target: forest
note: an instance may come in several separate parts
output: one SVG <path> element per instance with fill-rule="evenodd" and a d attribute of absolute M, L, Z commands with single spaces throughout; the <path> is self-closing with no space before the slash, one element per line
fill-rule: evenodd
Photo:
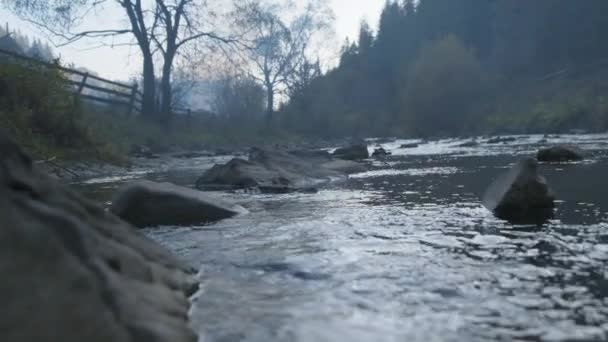
<path fill-rule="evenodd" d="M 366 22 L 362 23 L 358 41 L 344 43 L 339 66 L 318 78 L 294 97 L 281 110 L 284 125 L 301 134 L 324 136 L 445 136 L 500 133 L 533 133 L 562 132 L 574 129 L 601 130 L 608 128 L 608 108 L 604 98 L 608 93 L 608 50 L 603 33 L 608 32 L 608 2 L 601 0 L 570 1 L 561 0 L 514 1 L 510 0 L 407 0 L 403 2 L 386 2 L 377 32 L 372 32 Z"/>
<path fill-rule="evenodd" d="M 140 74 L 129 76 L 129 82 L 137 83 L 142 93 L 141 117 L 127 120 L 115 115 L 125 109 L 94 106 L 72 99 L 64 75 L 5 63 L 0 70 L 0 89 L 14 89 L 0 94 L 2 127 L 24 143 L 49 152 L 35 154 L 56 155 L 58 149 L 95 145 L 96 155 L 126 154 L 135 145 L 163 145 L 162 151 L 174 145 L 189 149 L 209 143 L 223 145 L 257 144 L 291 140 L 380 137 L 434 137 L 534 133 L 596 132 L 608 130 L 608 49 L 602 40 L 608 29 L 608 2 L 601 0 L 547 0 L 525 1 L 501 0 L 403 0 L 386 2 L 377 25 L 362 21 L 357 39 L 343 42 L 336 63 L 321 56 L 325 48 L 319 42 L 330 41 L 335 18 L 324 1 L 312 0 L 296 5 L 277 0 L 237 1 L 223 13 L 207 1 L 157 1 L 147 9 L 132 1 L 102 1 L 123 9 L 125 29 L 78 31 L 83 20 L 94 18 L 98 2 L 85 0 L 70 7 L 62 7 L 63 0 L 23 2 L 3 1 L 4 7 L 27 21 L 37 22 L 42 32 L 60 39 L 62 46 L 85 40 L 102 44 L 117 42 L 140 50 Z M 48 43 L 5 29 L 0 29 L 1 47 L 38 59 L 63 64 Z M 174 109 L 195 104 L 206 105 L 186 121 Z"/>

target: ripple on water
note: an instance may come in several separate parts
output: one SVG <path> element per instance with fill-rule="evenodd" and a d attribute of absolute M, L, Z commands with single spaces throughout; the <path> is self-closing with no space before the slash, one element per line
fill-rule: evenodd
<path fill-rule="evenodd" d="M 205 341 L 477 341 L 502 340 L 563 341 L 608 341 L 608 225 L 607 220 L 608 200 L 599 185 L 604 184 L 608 165 L 605 152 L 593 153 L 593 163 L 566 165 L 543 165 L 542 170 L 560 197 L 555 220 L 543 227 L 513 227 L 493 217 L 481 204 L 479 198 L 491 180 L 525 153 L 532 153 L 542 136 L 530 136 L 505 146 L 473 148 L 459 154 L 452 153 L 463 140 L 445 140 L 395 155 L 372 166 L 377 170 L 355 176 L 348 181 L 312 194 L 293 194 L 270 196 L 243 193 L 224 195 L 238 201 L 250 210 L 250 214 L 202 227 L 164 227 L 147 230 L 148 234 L 200 268 L 201 290 L 194 302 L 192 321 Z M 604 135 L 579 138 L 575 140 L 593 149 L 608 138 Z M 551 140 L 564 143 L 566 137 Z"/>

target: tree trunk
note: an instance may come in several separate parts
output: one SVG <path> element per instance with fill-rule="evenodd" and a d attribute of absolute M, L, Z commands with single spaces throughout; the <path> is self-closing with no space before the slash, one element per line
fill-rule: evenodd
<path fill-rule="evenodd" d="M 161 118 L 161 122 L 166 123 L 170 121 L 172 114 L 172 91 L 171 78 L 173 62 L 176 53 L 172 51 L 168 51 L 165 57 L 163 68 L 163 72 L 161 82 L 161 108 L 160 112 Z"/>
<path fill-rule="evenodd" d="M 266 117 L 267 121 L 272 121 L 274 112 L 274 90 L 272 86 L 267 86 L 267 106 Z"/>
<path fill-rule="evenodd" d="M 155 102 L 155 77 L 153 60 L 151 55 L 144 55 L 143 78 L 143 87 L 142 110 L 142 117 L 147 119 L 152 120 L 156 119 L 157 114 Z"/>

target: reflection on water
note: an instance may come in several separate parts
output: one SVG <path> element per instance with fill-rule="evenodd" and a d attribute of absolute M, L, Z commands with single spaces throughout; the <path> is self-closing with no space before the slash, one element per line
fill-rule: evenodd
<path fill-rule="evenodd" d="M 580 136 L 575 139 L 590 151 L 592 162 L 540 166 L 560 199 L 555 220 L 541 229 L 511 226 L 494 218 L 480 203 L 480 197 L 493 179 L 521 157 L 536 150 L 541 136 L 527 136 L 507 145 L 472 148 L 454 147 L 466 140 L 449 140 L 420 145 L 417 149 L 398 149 L 405 141 L 382 145 L 394 151 L 395 155 L 381 162 L 372 162 L 372 170 L 314 194 L 296 194 L 269 196 L 241 193 L 224 195 L 246 206 L 252 213 L 208 226 L 184 228 L 166 227 L 147 230 L 148 234 L 200 268 L 201 288 L 192 310 L 192 321 L 204 341 L 478 341 L 501 340 L 552 341 L 606 341 L 608 336 L 608 204 L 604 191 L 608 169 L 606 154 L 606 136 Z M 177 179 L 180 184 L 192 184 L 200 168 L 191 167 L 155 173 L 154 179 Z M 576 138 L 563 137 L 552 139 L 557 143 Z"/>

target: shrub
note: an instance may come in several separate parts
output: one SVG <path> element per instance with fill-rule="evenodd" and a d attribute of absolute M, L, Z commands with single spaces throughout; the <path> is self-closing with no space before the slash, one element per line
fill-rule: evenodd
<path fill-rule="evenodd" d="M 39 63 L 33 62 L 16 62 L 3 59 L 0 63 L 0 125 L 24 145 L 41 149 L 51 149 L 55 147 L 70 147 L 89 143 L 87 136 L 80 126 L 79 120 L 81 113 L 80 107 L 68 90 L 68 84 L 64 76 L 57 69 L 49 68 Z M 35 142 L 37 146 L 32 146 Z"/>

